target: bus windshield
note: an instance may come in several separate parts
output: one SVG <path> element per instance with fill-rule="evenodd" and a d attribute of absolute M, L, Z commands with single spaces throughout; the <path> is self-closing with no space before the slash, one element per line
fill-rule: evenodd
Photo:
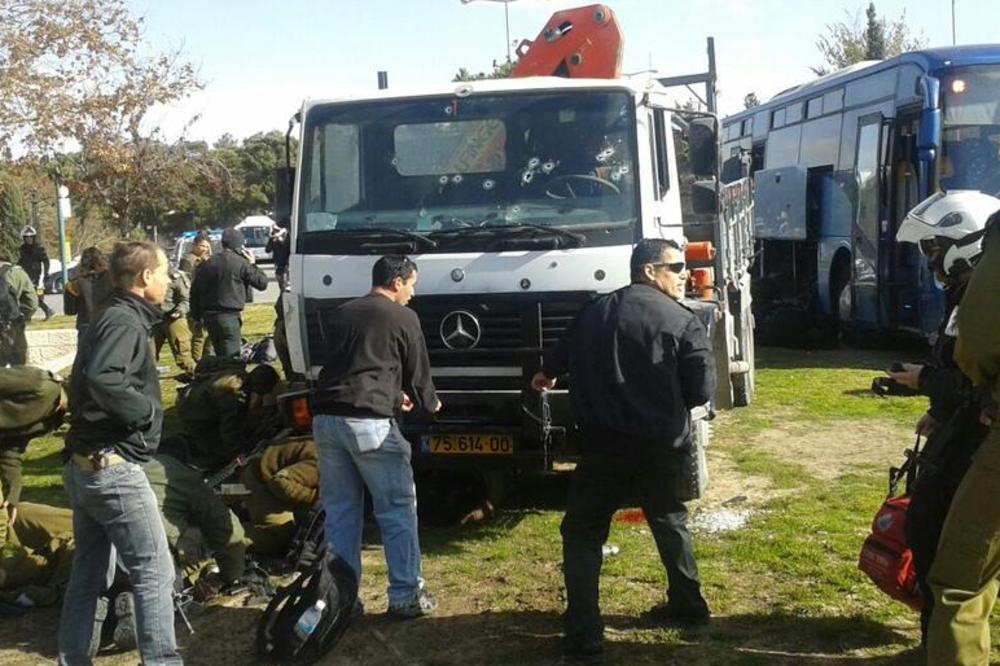
<path fill-rule="evenodd" d="M 944 120 L 940 177 L 941 187 L 946 190 L 959 189 L 973 189 L 992 194 L 1000 193 L 1000 66 L 977 66 L 952 71 L 941 80 L 944 93 Z"/>
<path fill-rule="evenodd" d="M 637 217 L 634 108 L 631 96 L 623 91 L 536 93 L 427 98 L 319 106 L 308 113 L 304 133 L 298 232 L 301 239 L 349 235 L 380 230 L 451 238 L 439 251 L 449 251 L 455 238 L 479 236 L 461 231 L 516 226 L 587 230 L 630 229 Z"/>

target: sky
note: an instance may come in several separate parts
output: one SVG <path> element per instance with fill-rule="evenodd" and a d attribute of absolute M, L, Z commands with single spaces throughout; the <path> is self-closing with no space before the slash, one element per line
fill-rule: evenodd
<path fill-rule="evenodd" d="M 186 131 L 188 138 L 212 141 L 227 133 L 241 139 L 258 132 L 287 128 L 289 117 L 300 107 L 302 100 L 377 89 L 377 70 L 388 71 L 389 88 L 449 82 L 461 66 L 477 73 L 507 58 L 504 4 L 489 0 L 326 0 L 129 0 L 135 13 L 145 18 L 147 40 L 155 50 L 181 50 L 184 58 L 195 65 L 206 87 L 188 99 L 152 113 L 149 120 L 161 126 L 169 138 L 177 138 L 191 117 L 198 118 Z M 856 0 L 608 0 L 625 33 L 623 72 L 656 69 L 658 77 L 697 73 L 707 70 L 706 37 L 715 37 L 720 111 L 724 114 L 741 110 L 744 96 L 753 90 L 763 102 L 785 88 L 814 78 L 808 66 L 823 64 L 815 43 L 829 24 L 863 16 L 867 2 Z M 931 47 L 952 44 L 952 0 L 880 0 L 875 3 L 880 14 L 896 20 L 904 10 L 911 33 L 925 38 Z M 994 3 L 981 0 L 955 0 L 957 44 L 999 42 Z M 579 0 L 514 0 L 508 5 L 510 40 L 534 39 L 553 11 L 587 4 Z"/>

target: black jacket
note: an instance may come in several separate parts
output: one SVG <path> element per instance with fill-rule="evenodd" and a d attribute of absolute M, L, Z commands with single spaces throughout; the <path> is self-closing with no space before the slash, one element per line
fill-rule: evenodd
<path fill-rule="evenodd" d="M 44 246 L 40 245 L 36 240 L 33 245 L 23 244 L 20 246 L 18 263 L 25 271 L 32 280 L 33 285 L 38 286 L 40 279 L 43 275 L 47 276 L 49 271 L 50 261 Z"/>
<path fill-rule="evenodd" d="M 150 349 L 150 327 L 161 319 L 159 309 L 130 293 L 116 292 L 109 300 L 108 305 L 91 324 L 81 341 L 71 374 L 70 395 L 71 426 L 66 436 L 66 447 L 73 453 L 87 454 L 109 446 L 130 461 L 140 463 L 148 460 L 157 447 L 161 434 L 163 414 L 158 374 Z"/>
<path fill-rule="evenodd" d="M 279 239 L 270 237 L 264 250 L 271 253 L 275 266 L 276 270 L 280 271 L 288 266 L 290 254 L 290 246 L 287 234 L 283 239 Z"/>
<path fill-rule="evenodd" d="M 929 413 L 937 424 L 925 446 L 925 460 L 931 463 L 956 485 L 964 475 L 970 464 L 972 457 L 987 434 L 988 428 L 979 422 L 980 412 L 992 403 L 989 391 L 977 389 L 957 365 L 954 355 L 958 332 L 956 321 L 960 303 L 965 292 L 965 285 L 946 291 L 948 301 L 945 316 L 938 330 L 932 349 L 932 359 L 924 365 L 919 377 L 918 391 L 929 398 Z"/>
<path fill-rule="evenodd" d="M 704 326 L 692 311 L 655 288 L 644 284 L 633 284 L 606 295 L 584 306 L 568 332 L 545 358 L 543 373 L 552 379 L 569 373 L 570 401 L 578 423 L 588 436 L 585 446 L 595 451 L 620 447 L 623 441 L 634 441 L 639 445 L 684 449 L 690 445 L 690 409 L 709 402 L 715 390 L 715 373 L 711 349 Z"/>
<path fill-rule="evenodd" d="M 312 402 L 312 413 L 375 418 L 389 418 L 400 405 L 401 391 L 405 390 L 417 406 L 433 411 L 439 401 L 430 374 L 430 366 L 426 345 L 417 315 L 413 310 L 395 303 L 381 295 L 369 295 L 344 304 L 333 313 L 330 319 L 328 339 L 334 341 L 329 363 L 322 370 Z"/>
<path fill-rule="evenodd" d="M 241 312 L 248 299 L 248 292 L 251 287 L 261 291 L 266 290 L 268 283 L 267 275 L 258 267 L 250 264 L 245 257 L 229 249 L 224 249 L 196 268 L 191 290 L 191 313 L 193 317 L 199 318 L 207 313 Z"/>

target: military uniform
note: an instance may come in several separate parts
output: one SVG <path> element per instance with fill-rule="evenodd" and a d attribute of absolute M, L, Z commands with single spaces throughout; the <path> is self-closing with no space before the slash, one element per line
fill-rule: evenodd
<path fill-rule="evenodd" d="M 207 359 L 199 365 L 198 373 L 187 394 L 178 402 L 177 413 L 189 444 L 190 461 L 198 467 L 215 470 L 229 462 L 254 443 L 248 440 L 254 429 L 254 421 L 248 413 L 248 392 L 245 388 L 247 374 L 240 363 L 240 369 L 232 369 L 211 373 L 204 373 L 202 368 Z"/>
<path fill-rule="evenodd" d="M 928 633 L 928 663 L 959 666 L 989 664 L 990 642 L 989 619 L 1000 588 L 1000 496 L 1000 424 L 994 415 L 993 424 L 957 491 L 943 528 L 936 557 L 929 575 L 929 582 L 934 592 L 935 606 Z M 990 388 L 994 401 L 1000 401 L 1000 300 L 996 285 L 1000 283 L 1000 228 L 992 228 L 983 241 L 984 252 L 976 267 L 961 304 L 958 316 L 958 339 L 954 356 L 959 366 L 975 385 Z M 1000 225 L 995 214 L 992 227 Z"/>
<path fill-rule="evenodd" d="M 25 332 L 26 324 L 30 321 L 38 307 L 38 298 L 35 287 L 32 283 L 31 279 L 21 267 L 0 260 L 0 275 L 6 274 L 6 279 L 18 304 L 22 320 L 11 323 L 6 330 L 0 330 L 0 367 L 8 365 L 24 365 L 27 360 L 27 344 Z"/>
<path fill-rule="evenodd" d="M 17 517 L 11 532 L 11 540 L 0 553 L 0 599 L 12 602 L 23 593 L 38 605 L 50 605 L 57 602 L 68 580 L 71 569 L 74 546 L 72 535 L 72 511 L 65 508 L 24 502 L 19 505 Z"/>
<path fill-rule="evenodd" d="M 165 341 L 169 341 L 171 349 L 178 367 L 186 373 L 193 374 L 195 370 L 195 360 L 192 353 L 192 334 L 188 322 L 190 310 L 190 277 L 183 270 L 174 270 L 170 272 L 171 283 L 164 303 L 160 306 L 163 312 L 163 321 L 153 327 L 154 358 L 158 359 Z"/>
<path fill-rule="evenodd" d="M 54 429 L 61 424 L 64 412 L 63 389 L 62 379 L 43 369 L 27 366 L 12 368 L 0 368 L 0 490 L 0 504 L 16 506 L 19 502 L 22 484 L 21 457 L 29 441 Z M 0 546 L 6 541 L 7 521 L 0 515 Z"/>
<path fill-rule="evenodd" d="M 201 359 L 209 343 L 207 330 L 202 321 L 194 318 L 189 311 L 187 317 L 191 335 L 191 355 L 195 363 Z M 180 261 L 178 265 L 179 270 L 187 274 L 189 279 L 189 285 L 193 283 L 197 268 L 208 259 L 188 252 Z"/>
<path fill-rule="evenodd" d="M 197 527 L 219 566 L 221 576 L 225 582 L 233 582 L 243 576 L 247 543 L 240 521 L 205 483 L 201 472 L 186 465 L 170 455 L 157 454 L 142 466 L 159 505 L 168 541 L 183 563 L 201 560 L 197 550 L 183 544 L 189 537 L 189 530 Z"/>
<path fill-rule="evenodd" d="M 308 437 L 296 437 L 268 447 L 257 463 L 244 468 L 240 480 L 251 493 L 243 502 L 252 522 L 251 532 L 252 548 L 255 553 L 279 558 L 285 554 L 296 529 L 295 514 L 310 508 L 318 498 L 319 477 L 317 452 L 314 440 Z"/>

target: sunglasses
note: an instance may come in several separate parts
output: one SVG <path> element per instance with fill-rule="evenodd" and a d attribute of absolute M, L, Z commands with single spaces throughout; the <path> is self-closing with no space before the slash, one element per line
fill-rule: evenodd
<path fill-rule="evenodd" d="M 666 267 L 671 272 L 679 274 L 685 271 L 687 262 L 681 261 L 679 262 L 665 262 L 651 263 L 650 265 L 655 268 Z"/>

